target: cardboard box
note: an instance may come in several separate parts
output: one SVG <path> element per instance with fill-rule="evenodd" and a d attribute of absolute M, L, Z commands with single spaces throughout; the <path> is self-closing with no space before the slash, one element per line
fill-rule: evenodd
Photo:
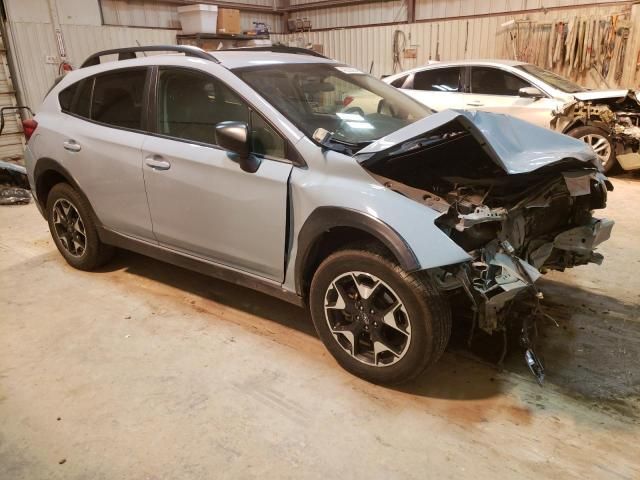
<path fill-rule="evenodd" d="M 235 9 L 218 8 L 217 27 L 217 33 L 222 33 L 237 34 L 241 33 L 240 18 L 240 11 Z"/>

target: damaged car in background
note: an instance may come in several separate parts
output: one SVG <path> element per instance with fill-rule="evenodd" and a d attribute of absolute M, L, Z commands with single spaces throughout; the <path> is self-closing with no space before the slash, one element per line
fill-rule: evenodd
<path fill-rule="evenodd" d="M 532 64 L 510 60 L 463 60 L 447 62 L 437 62 L 387 77 L 383 80 L 424 104 L 438 111 L 449 108 L 484 111 L 507 114 L 579 139 L 591 146 L 603 164 L 605 173 L 610 171 L 618 164 L 625 170 L 640 169 L 640 104 L 637 91 L 629 90 L 589 90 L 566 78 Z"/>
<path fill-rule="evenodd" d="M 551 127 L 557 131 L 565 133 L 572 131 L 584 132 L 584 141 L 590 145 L 600 155 L 606 170 L 610 171 L 617 162 L 623 170 L 631 170 L 640 169 L 640 100 L 637 92 L 630 90 L 613 90 L 609 91 L 579 92 L 573 94 L 575 99 L 563 105 L 553 112 Z"/>
<path fill-rule="evenodd" d="M 529 304 L 520 336 L 528 366 L 541 383 L 544 377 L 544 368 L 534 352 L 530 336 L 537 318 L 544 315 L 539 302 L 543 297 L 535 283 L 546 270 L 560 270 L 590 263 L 602 264 L 603 258 L 594 248 L 610 237 L 614 221 L 594 217 L 592 211 L 606 207 L 607 192 L 613 189 L 593 151 L 585 144 L 514 118 L 489 113 L 448 110 L 426 118 L 359 151 L 354 157 L 385 187 L 439 212 L 436 225 L 469 254 L 472 259 L 467 263 L 436 269 L 434 275 L 442 289 L 451 292 L 462 291 L 473 313 L 472 335 L 477 327 L 490 334 L 506 331 L 514 303 Z"/>

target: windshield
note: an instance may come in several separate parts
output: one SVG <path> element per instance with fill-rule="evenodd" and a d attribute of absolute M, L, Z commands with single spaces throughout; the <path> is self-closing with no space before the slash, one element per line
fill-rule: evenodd
<path fill-rule="evenodd" d="M 531 64 L 527 64 L 525 65 L 518 65 L 517 68 L 526 72 L 544 82 L 552 87 L 567 93 L 574 93 L 586 91 L 588 90 L 579 85 L 555 73 Z"/>
<path fill-rule="evenodd" d="M 276 108 L 310 138 L 319 127 L 332 133 L 329 141 L 332 147 L 347 144 L 352 147 L 361 147 L 433 113 L 430 109 L 424 106 L 392 87 L 369 75 L 363 73 L 354 68 L 334 63 L 312 63 L 308 64 L 276 64 L 238 69 L 233 71 Z"/>

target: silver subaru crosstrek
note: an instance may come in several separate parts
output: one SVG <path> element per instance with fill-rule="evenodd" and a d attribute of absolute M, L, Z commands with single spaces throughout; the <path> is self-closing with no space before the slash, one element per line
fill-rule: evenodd
<path fill-rule="evenodd" d="M 260 291 L 308 308 L 319 336 L 334 357 L 346 370 L 374 382 L 392 384 L 414 379 L 441 356 L 449 340 L 454 304 L 457 319 L 468 315 L 471 331 L 502 332 L 518 317 L 527 363 L 541 381 L 544 369 L 531 347 L 540 294 L 535 283 L 542 271 L 602 261 L 595 247 L 610 236 L 613 222 L 594 218 L 591 211 L 604 207 L 610 185 L 592 151 L 585 143 L 504 115 L 447 110 L 437 114 L 392 87 L 356 69 L 301 49 L 272 47 L 210 52 L 187 46 L 154 46 L 111 50 L 92 55 L 81 68 L 66 75 L 50 90 L 37 114 L 26 152 L 28 174 L 36 202 L 47 221 L 57 248 L 70 265 L 88 271 L 106 262 L 118 246 Z M 137 51 L 166 53 L 136 58 Z M 101 63 L 101 58 L 116 55 L 118 60 Z"/>

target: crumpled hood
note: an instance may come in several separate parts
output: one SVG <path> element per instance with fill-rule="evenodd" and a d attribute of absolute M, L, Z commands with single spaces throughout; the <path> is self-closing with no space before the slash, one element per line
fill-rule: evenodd
<path fill-rule="evenodd" d="M 540 168 L 569 159 L 575 159 L 600 168 L 600 164 L 594 152 L 586 143 L 563 134 L 557 133 L 511 116 L 480 111 L 446 110 L 421 119 L 376 141 L 357 152 L 354 157 L 358 162 L 375 163 L 376 159 L 395 154 L 403 146 L 410 148 L 420 140 L 429 138 L 431 132 L 452 122 L 457 122 L 475 138 L 491 159 L 509 174 L 517 174 L 531 172 Z"/>

